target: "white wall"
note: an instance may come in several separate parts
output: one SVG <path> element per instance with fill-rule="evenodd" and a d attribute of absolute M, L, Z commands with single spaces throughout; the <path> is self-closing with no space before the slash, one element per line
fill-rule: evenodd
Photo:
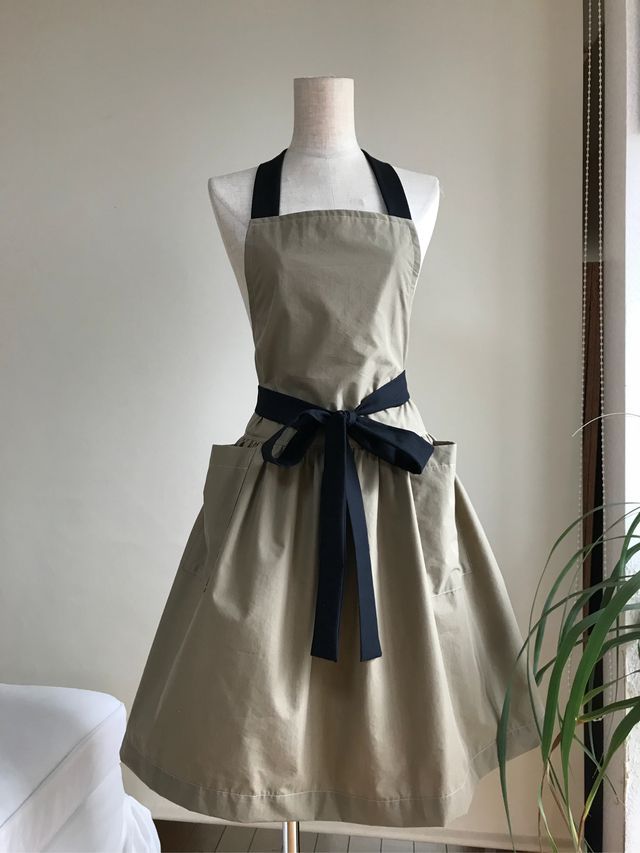
<path fill-rule="evenodd" d="M 292 128 L 292 79 L 329 73 L 355 78 L 358 137 L 364 148 L 400 166 L 438 175 L 446 192 L 415 300 L 408 377 L 430 432 L 459 441 L 459 471 L 495 548 L 523 629 L 540 569 L 556 536 L 577 515 L 579 379 L 581 259 L 581 1 L 350 0 L 243 2 L 124 2 L 4 0 L 0 8 L 3 152 L 1 368 L 2 410 L 0 453 L 2 596 L 0 647 L 2 680 L 79 686 L 104 690 L 131 702 L 183 545 L 197 510 L 211 442 L 235 441 L 254 406 L 256 382 L 248 321 L 215 224 L 207 192 L 207 177 L 258 164 L 288 144 Z M 456 826 L 492 837 L 506 829 L 496 774 L 484 779 L 469 815 Z M 530 755 L 511 764 L 518 832 L 534 836 L 536 767 Z M 128 774 L 129 789 L 168 817 L 181 811 L 151 796 Z"/>

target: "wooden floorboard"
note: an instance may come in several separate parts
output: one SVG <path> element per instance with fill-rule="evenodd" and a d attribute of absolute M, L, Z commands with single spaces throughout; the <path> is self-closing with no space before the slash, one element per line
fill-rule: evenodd
<path fill-rule="evenodd" d="M 155 822 L 160 839 L 162 853 L 282 853 L 282 829 L 159 820 Z M 331 834 L 321 834 L 305 831 L 300 831 L 300 853 L 494 853 L 484 848 L 441 844 L 390 838 L 379 838 L 359 835 Z"/>
<path fill-rule="evenodd" d="M 376 838 L 367 836 L 351 835 L 348 842 L 348 853 L 380 853 L 382 849 L 382 838 Z"/>
<path fill-rule="evenodd" d="M 387 839 L 383 838 L 381 849 L 382 853 L 414 853 L 414 842 L 409 839 Z"/>
<path fill-rule="evenodd" d="M 257 851 L 251 845 L 254 837 L 260 830 L 253 827 L 242 827 L 229 825 L 224 827 L 224 831 L 221 836 L 215 849 L 216 853 L 248 853 L 248 851 Z"/>
<path fill-rule="evenodd" d="M 348 850 L 349 836 L 344 834 L 317 834 L 317 841 L 314 849 L 314 853 L 347 853 Z"/>
<path fill-rule="evenodd" d="M 248 849 L 249 853 L 279 853 L 282 849 L 282 829 L 262 828 L 256 830 L 250 845 Z"/>

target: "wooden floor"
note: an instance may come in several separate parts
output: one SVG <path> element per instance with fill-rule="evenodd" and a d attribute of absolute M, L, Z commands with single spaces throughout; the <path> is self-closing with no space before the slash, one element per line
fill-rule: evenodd
<path fill-rule="evenodd" d="M 240 853 L 279 853 L 282 849 L 282 833 L 280 829 L 227 826 L 155 820 L 160 838 L 163 853 Z M 495 853 L 482 848 L 435 844 L 415 841 L 379 838 L 355 835 L 329 835 L 300 831 L 300 853 L 379 853 Z"/>

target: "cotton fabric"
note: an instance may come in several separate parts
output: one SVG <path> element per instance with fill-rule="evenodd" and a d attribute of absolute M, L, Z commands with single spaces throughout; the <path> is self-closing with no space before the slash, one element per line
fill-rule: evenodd
<path fill-rule="evenodd" d="M 213 444 L 203 489 L 203 503 L 187 541 L 138 688 L 121 751 L 121 760 L 155 791 L 190 810 L 234 821 L 333 820 L 380 826 L 443 826 L 468 810 L 477 781 L 497 765 L 496 730 L 504 695 L 522 640 L 499 566 L 456 468 L 457 442 L 429 434 L 414 401 L 370 415 L 373 419 L 414 431 L 432 442 L 435 448 L 422 474 L 408 473 L 352 443 L 365 509 L 383 656 L 360 662 L 356 588 L 352 548 L 349 553 L 338 662 L 310 656 L 317 578 L 318 516 L 324 440 L 319 434 L 299 464 L 287 469 L 265 462 L 259 448 L 282 424 L 253 413 L 235 444 Z M 411 218 L 363 210 L 313 210 L 251 218 L 245 244 L 245 262 L 258 382 L 264 386 L 336 409 L 354 408 L 365 395 L 405 369 L 411 312 L 420 265 L 419 235 Z M 525 663 L 521 657 L 513 687 L 508 752 L 510 758 L 535 747 L 540 742 L 530 706 Z M 291 436 L 286 430 L 274 448 L 283 447 Z"/>

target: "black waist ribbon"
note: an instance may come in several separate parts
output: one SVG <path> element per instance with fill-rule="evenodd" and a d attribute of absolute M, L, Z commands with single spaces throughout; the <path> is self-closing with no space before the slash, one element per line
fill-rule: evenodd
<path fill-rule="evenodd" d="M 355 409 L 330 410 L 304 400 L 259 385 L 255 413 L 285 425 L 262 444 L 262 456 L 268 462 L 289 468 L 300 462 L 319 429 L 324 429 L 324 458 L 320 500 L 319 537 L 319 567 L 314 628 L 311 656 L 338 661 L 340 618 L 344 586 L 347 520 L 351 528 L 355 554 L 358 596 L 360 640 L 360 661 L 381 657 L 365 510 L 352 447 L 347 439 L 348 435 L 363 448 L 386 462 L 413 473 L 421 473 L 433 451 L 433 445 L 415 432 L 385 424 L 366 416 L 371 413 L 398 406 L 410 400 L 404 371 L 365 397 Z M 274 444 L 288 427 L 297 430 L 277 456 L 272 453 Z"/>

